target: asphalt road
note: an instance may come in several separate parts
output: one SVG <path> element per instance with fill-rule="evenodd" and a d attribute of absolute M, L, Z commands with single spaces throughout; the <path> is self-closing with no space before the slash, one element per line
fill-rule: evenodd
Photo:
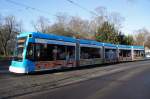
<path fill-rule="evenodd" d="M 71 84 L 56 88 L 52 89 L 44 90 L 45 91 L 36 92 L 15 97 L 13 98 L 22 99 L 66 99 L 150 99 L 150 62 L 148 61 L 140 61 L 142 62 L 127 63 L 118 66 L 129 67 L 133 67 L 131 68 L 125 69 L 118 72 L 114 72 L 112 73 L 88 79 L 89 80 L 86 80 Z M 111 65 L 114 66 L 116 65 Z"/>

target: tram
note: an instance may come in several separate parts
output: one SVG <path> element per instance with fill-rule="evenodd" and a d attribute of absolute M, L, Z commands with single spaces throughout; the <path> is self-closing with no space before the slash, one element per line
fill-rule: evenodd
<path fill-rule="evenodd" d="M 117 45 L 108 43 L 98 42 L 93 40 L 77 39 L 69 37 L 62 36 L 51 34 L 47 34 L 36 32 L 26 32 L 19 34 L 17 37 L 17 42 L 16 47 L 14 53 L 14 57 L 9 67 L 9 71 L 15 73 L 28 73 L 37 71 L 48 70 L 66 68 L 81 66 L 85 66 L 89 65 L 91 66 L 96 64 L 113 63 L 124 61 L 128 61 L 143 60 L 144 58 L 144 48 L 145 47 L 141 46 Z"/>

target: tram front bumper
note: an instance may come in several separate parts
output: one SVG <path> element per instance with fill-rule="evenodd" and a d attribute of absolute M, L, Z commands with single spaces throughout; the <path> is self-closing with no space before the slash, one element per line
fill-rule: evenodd
<path fill-rule="evenodd" d="M 26 69 L 24 68 L 19 68 L 14 66 L 10 66 L 9 69 L 10 72 L 17 73 L 26 73 Z"/>
<path fill-rule="evenodd" d="M 9 71 L 15 73 L 26 73 L 27 71 L 25 64 L 24 65 L 23 61 L 12 61 L 10 67 L 9 66 Z"/>

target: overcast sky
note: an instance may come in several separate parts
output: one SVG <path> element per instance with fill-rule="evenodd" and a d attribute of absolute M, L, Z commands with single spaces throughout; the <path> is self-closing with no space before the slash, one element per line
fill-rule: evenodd
<path fill-rule="evenodd" d="M 82 17 L 84 19 L 90 19 L 92 15 L 88 12 L 70 3 L 66 0 L 10 0 L 16 2 L 31 6 L 32 7 L 40 9 L 43 11 L 47 12 L 45 13 L 41 12 L 29 9 L 29 8 L 22 7 L 11 3 L 6 0 L 0 0 L 0 14 L 4 16 L 8 15 L 12 15 L 16 16 L 18 20 L 22 20 L 24 24 L 26 31 L 33 31 L 33 28 L 31 24 L 31 21 L 36 21 L 39 16 L 43 16 L 47 17 L 52 23 L 55 19 L 55 17 L 56 13 L 60 12 L 64 12 L 70 14 L 68 15 L 73 15 Z M 94 9 L 100 6 L 107 8 L 107 11 L 110 12 L 117 12 L 121 14 L 125 19 L 125 20 L 122 24 L 123 26 L 122 31 L 125 33 L 130 34 L 134 31 L 141 28 L 146 27 L 144 28 L 150 29 L 150 5 L 150 0 L 73 0 L 82 6 L 90 10 L 93 10 L 94 12 Z"/>

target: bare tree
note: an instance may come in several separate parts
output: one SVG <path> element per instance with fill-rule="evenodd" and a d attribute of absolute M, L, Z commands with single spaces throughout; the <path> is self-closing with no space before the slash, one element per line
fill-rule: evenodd
<path fill-rule="evenodd" d="M 64 13 L 57 13 L 56 18 L 56 20 L 54 24 L 52 24 L 48 31 L 50 32 L 48 33 L 52 33 L 65 36 L 74 37 L 74 35 L 73 31 L 69 28 L 69 24 L 68 24 L 70 20 L 70 16 Z"/>
<path fill-rule="evenodd" d="M 115 27 L 119 29 L 122 27 L 122 22 L 125 20 L 124 17 L 122 17 L 120 13 L 115 12 L 111 12 L 113 13 L 110 13 L 108 17 L 108 21 L 113 24 L 114 24 Z"/>
<path fill-rule="evenodd" d="M 149 32 L 147 29 L 143 28 L 144 29 L 140 29 L 134 32 L 137 34 L 134 36 L 135 41 L 135 45 L 143 45 L 144 47 L 144 43 L 145 43 L 147 39 L 147 34 L 148 36 Z"/>
<path fill-rule="evenodd" d="M 107 13 L 108 15 L 107 10 L 105 7 L 100 7 L 102 6 L 98 7 L 95 9 L 95 10 L 98 16 L 93 16 L 91 22 L 90 23 L 91 31 L 94 32 L 98 29 L 96 28 L 99 28 L 101 25 L 102 27 L 102 25 L 106 20 L 107 22 Z"/>
<path fill-rule="evenodd" d="M 100 7 L 95 8 L 95 10 L 98 16 L 96 17 L 98 17 L 102 20 L 106 20 L 105 21 L 107 20 L 108 13 L 106 8 L 102 6 L 98 6 Z"/>
<path fill-rule="evenodd" d="M 150 48 L 150 34 L 149 36 L 148 34 L 147 39 L 144 45 L 149 48 Z"/>
<path fill-rule="evenodd" d="M 96 30 L 95 28 L 97 28 L 101 27 L 104 22 L 108 22 L 112 24 L 114 24 L 115 27 L 119 29 L 119 27 L 120 29 L 123 21 L 124 21 L 124 17 L 122 17 L 120 13 L 114 12 L 109 13 L 105 7 L 100 7 L 102 6 L 98 7 L 94 10 L 96 11 L 98 16 L 94 16 L 93 21 L 92 19 L 91 24 L 92 28 Z"/>
<path fill-rule="evenodd" d="M 46 33 L 48 33 L 48 29 L 50 25 L 49 23 L 50 23 L 48 19 L 44 17 L 40 16 L 35 24 L 34 22 L 33 25 L 36 31 Z"/>
<path fill-rule="evenodd" d="M 2 16 L 0 14 L 0 35 L 2 32 Z M 2 48 L 3 47 L 0 47 L 0 54 L 2 54 L 3 53 Z M 0 44 L 1 45 L 1 41 Z"/>
<path fill-rule="evenodd" d="M 112 14 L 111 18 L 110 16 L 108 17 L 109 13 L 108 15 L 107 11 L 105 7 L 98 7 L 94 10 L 97 12 L 97 16 L 93 16 L 92 19 L 93 20 L 85 20 L 78 16 L 70 16 L 65 13 L 57 13 L 56 15 L 56 19 L 54 23 L 52 24 L 48 24 L 46 19 L 42 17 L 39 18 L 37 22 L 37 24 L 34 24 L 34 28 L 38 31 L 48 33 L 52 33 L 60 35 L 69 36 L 79 38 L 91 39 L 95 39 L 95 35 L 98 29 L 98 28 L 102 26 L 104 22 L 108 22 L 109 21 L 108 18 L 111 19 L 112 22 L 109 22 L 115 25 L 114 23 L 121 25 L 120 24 L 120 18 L 119 14 Z"/>
<path fill-rule="evenodd" d="M 68 24 L 69 29 L 72 31 L 77 38 L 87 38 L 90 36 L 88 36 L 90 31 L 89 28 L 90 30 L 89 25 L 89 21 L 88 20 L 84 20 L 77 16 L 73 16 L 72 18 L 71 16 L 71 19 Z"/>
<path fill-rule="evenodd" d="M 14 16 L 8 16 L 4 18 L 4 21 L 2 25 L 1 24 L 0 35 L 0 46 L 1 44 L 3 54 L 6 56 L 9 54 L 10 50 L 9 51 L 10 48 L 9 47 L 10 45 L 14 45 L 14 42 L 13 42 L 16 37 L 16 36 L 20 31 L 21 29 L 20 28 L 21 24 L 20 26 L 19 22 L 17 22 Z"/>

